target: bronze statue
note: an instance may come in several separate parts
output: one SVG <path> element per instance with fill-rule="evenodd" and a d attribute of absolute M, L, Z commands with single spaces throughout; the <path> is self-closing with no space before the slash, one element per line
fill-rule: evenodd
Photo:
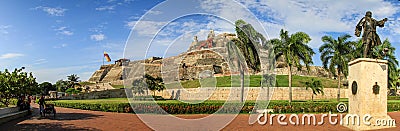
<path fill-rule="evenodd" d="M 387 20 L 387 18 L 382 19 L 384 20 L 378 21 L 372 18 L 372 12 L 368 11 L 367 10 L 365 17 L 362 18 L 358 23 L 356 27 L 355 34 L 358 38 L 359 37 L 362 29 L 364 29 L 362 37 L 362 40 L 364 47 L 363 57 L 366 58 L 370 53 L 370 49 L 374 48 L 373 47 L 381 44 L 381 41 L 377 33 L 376 32 L 376 26 L 383 27 L 384 27 L 384 25 Z"/>

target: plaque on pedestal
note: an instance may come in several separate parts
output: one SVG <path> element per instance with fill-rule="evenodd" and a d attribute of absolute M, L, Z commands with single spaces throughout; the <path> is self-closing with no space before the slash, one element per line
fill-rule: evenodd
<path fill-rule="evenodd" d="M 395 127 L 394 121 L 387 114 L 387 102 L 388 66 L 386 60 L 381 60 L 366 58 L 359 58 L 348 63 L 349 69 L 349 73 L 348 80 L 351 84 L 350 86 L 348 99 L 349 103 L 348 113 L 342 120 L 342 125 L 354 130 L 368 130 Z"/>

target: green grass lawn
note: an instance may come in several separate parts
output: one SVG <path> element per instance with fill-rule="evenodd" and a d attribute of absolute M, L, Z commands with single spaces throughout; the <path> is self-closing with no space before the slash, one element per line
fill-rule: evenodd
<path fill-rule="evenodd" d="M 127 98 L 109 98 L 107 99 L 95 99 L 79 100 L 56 100 L 56 102 L 71 103 L 127 103 L 129 102 Z"/>
<path fill-rule="evenodd" d="M 194 88 L 201 87 L 201 85 L 214 85 L 214 84 L 216 80 L 216 86 L 219 87 L 231 87 L 231 85 L 234 87 L 239 87 L 240 85 L 240 81 L 239 76 L 222 76 L 224 77 L 209 78 L 201 80 L 192 80 L 182 81 L 179 83 L 171 83 L 167 84 L 168 88 L 172 88 L 180 86 L 179 84 L 180 84 L 185 88 Z M 305 86 L 305 82 L 310 81 L 313 79 L 316 80 L 320 80 L 325 88 L 337 88 L 337 80 L 319 77 L 299 76 L 292 76 L 292 87 L 303 87 Z M 245 81 L 250 82 L 244 85 L 248 84 L 250 88 L 251 87 L 260 87 L 261 76 L 259 75 L 252 75 L 249 77 L 245 77 Z M 276 75 L 276 87 L 288 87 L 288 75 Z M 233 83 L 232 81 L 233 78 Z"/>
<path fill-rule="evenodd" d="M 118 89 L 125 88 L 124 85 L 111 85 L 112 87 Z"/>
<path fill-rule="evenodd" d="M 86 82 L 88 81 L 82 81 L 84 82 L 79 82 L 79 83 L 81 86 L 92 85 L 96 83 Z"/>
<path fill-rule="evenodd" d="M 218 110 L 223 106 L 228 106 L 228 107 L 224 109 L 224 113 L 230 113 L 231 110 L 229 106 L 242 106 L 241 113 L 247 113 L 252 111 L 255 105 L 255 101 L 247 101 L 244 103 L 237 101 L 231 101 L 227 102 L 222 100 L 210 100 L 199 103 L 196 102 L 191 104 L 182 102 L 177 100 L 164 100 L 156 101 L 157 105 L 151 104 L 155 101 L 134 101 L 134 104 L 129 104 L 128 98 L 112 98 L 108 99 L 79 100 L 63 100 L 49 101 L 49 103 L 52 103 L 59 107 L 63 107 L 79 109 L 90 110 L 113 112 L 118 112 L 133 113 L 132 108 L 137 109 L 134 113 L 155 113 L 159 111 L 156 107 L 161 107 L 165 111 L 172 114 L 206 114 L 213 113 Z M 335 99 L 326 99 L 322 100 L 317 100 L 313 101 L 307 100 L 297 100 L 293 101 L 290 108 L 288 108 L 290 103 L 286 100 L 273 100 L 269 101 L 268 108 L 265 104 L 267 103 L 257 103 L 264 108 L 273 109 L 275 113 L 281 114 L 290 113 L 312 113 L 333 112 L 337 112 L 336 107 L 338 103 Z M 399 107 L 400 100 L 388 100 L 388 111 L 400 111 L 400 105 Z M 341 102 L 348 103 L 346 99 L 341 99 Z M 226 103 L 231 103 L 227 105 L 223 105 Z"/>
<path fill-rule="evenodd" d="M 105 99 L 95 99 L 77 100 L 57 100 L 54 102 L 71 103 L 100 103 L 98 104 L 105 103 L 129 103 L 128 99 L 126 98 L 109 98 Z M 155 101 L 158 103 L 184 103 L 178 100 L 161 100 L 159 101 Z M 201 103 L 225 103 L 225 101 L 223 100 L 207 100 L 203 102 Z M 323 100 L 314 100 L 314 102 L 336 102 L 336 99 L 325 99 Z M 311 100 L 293 100 L 293 102 L 311 102 Z M 287 102 L 287 100 L 272 100 L 269 102 Z M 133 101 L 139 103 L 145 103 L 152 102 L 154 101 Z M 347 98 L 341 98 L 340 102 L 347 102 Z M 400 100 L 388 100 L 388 102 L 400 102 Z M 245 102 L 254 103 L 256 102 L 253 100 L 249 100 Z M 196 102 L 198 101 L 194 101 L 192 102 Z M 236 101 L 232 101 L 230 102 L 234 102 Z M 238 100 L 237 102 L 239 102 Z"/>
<path fill-rule="evenodd" d="M 116 103 L 129 103 L 128 99 L 126 98 L 110 98 L 106 99 L 95 99 L 77 100 L 57 100 L 54 102 L 69 103 L 94 103 L 99 104 Z M 178 100 L 161 100 L 159 101 L 155 101 L 158 103 L 184 103 Z M 205 101 L 204 103 L 223 103 L 226 101 L 220 100 L 213 100 L 209 101 Z M 136 103 L 149 103 L 154 101 L 133 101 Z M 248 101 L 251 102 L 255 102 L 253 101 Z"/>
<path fill-rule="evenodd" d="M 399 103 L 400 105 L 400 100 L 389 100 L 386 102 L 390 103 L 388 102 L 393 103 Z"/>

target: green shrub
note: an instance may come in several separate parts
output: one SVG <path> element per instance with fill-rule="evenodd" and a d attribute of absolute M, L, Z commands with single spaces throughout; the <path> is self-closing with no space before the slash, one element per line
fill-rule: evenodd
<path fill-rule="evenodd" d="M 240 113 L 251 113 L 255 104 L 254 102 L 246 102 L 240 110 L 236 107 L 240 107 L 242 103 L 229 103 L 224 105 L 224 101 L 207 101 L 202 103 L 194 104 L 185 103 L 179 102 L 170 102 L 166 101 L 155 104 L 150 102 L 144 102 L 136 103 L 132 104 L 132 106 L 128 103 L 89 103 L 71 102 L 49 101 L 46 103 L 51 103 L 59 107 L 73 108 L 78 109 L 99 111 L 110 112 L 133 113 L 150 113 L 163 114 L 167 113 L 172 114 L 211 114 L 216 112 L 225 114 L 234 113 L 240 111 Z M 291 106 L 287 101 L 271 101 L 268 106 L 268 109 L 273 109 L 274 113 L 326 113 L 328 112 L 337 113 L 336 105 L 339 103 L 335 102 L 292 102 Z M 400 111 L 400 106 L 399 102 L 388 102 L 388 111 Z"/>
<path fill-rule="evenodd" d="M 400 100 L 400 96 L 389 96 L 388 95 L 387 100 Z"/>

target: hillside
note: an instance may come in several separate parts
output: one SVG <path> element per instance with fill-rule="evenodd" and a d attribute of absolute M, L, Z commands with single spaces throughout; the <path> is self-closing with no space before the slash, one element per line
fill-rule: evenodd
<path fill-rule="evenodd" d="M 319 77 L 302 76 L 298 76 L 294 75 L 292 81 L 292 87 L 305 87 L 305 82 L 308 82 L 312 80 L 312 79 L 321 81 L 324 88 L 337 88 L 337 80 Z M 231 87 L 232 84 L 235 88 L 240 86 L 240 81 L 235 81 L 231 84 L 231 77 L 229 76 L 223 76 L 221 77 L 216 77 L 216 87 Z M 278 87 L 288 87 L 288 76 L 286 75 L 277 75 L 276 78 L 276 82 L 275 86 Z M 185 88 L 194 88 L 201 87 L 200 81 L 198 80 L 187 80 L 189 81 L 184 81 L 180 82 L 181 86 Z M 261 76 L 259 75 L 252 75 L 251 77 L 250 75 L 250 80 L 249 87 L 259 87 L 261 86 L 260 82 Z M 179 83 L 171 83 L 166 85 L 167 87 L 171 88 L 175 88 L 180 86 Z M 211 80 L 205 80 L 201 82 L 205 85 L 211 85 L 213 81 Z M 211 81 L 209 82 L 207 84 L 207 81 Z"/>
<path fill-rule="evenodd" d="M 101 88 L 107 86 L 107 88 L 118 87 L 123 87 L 124 81 L 128 86 L 134 79 L 141 78 L 145 73 L 155 77 L 163 77 L 164 83 L 171 84 L 172 83 L 177 84 L 178 81 L 183 81 L 182 83 L 188 88 L 194 88 L 200 86 L 198 79 L 203 78 L 212 78 L 216 77 L 218 87 L 230 87 L 230 76 L 239 74 L 237 64 L 238 58 L 230 54 L 232 52 L 227 45 L 231 44 L 232 39 L 236 38 L 235 34 L 229 33 L 224 33 L 217 35 L 211 34 L 206 40 L 198 40 L 196 35 L 194 36 L 194 40 L 187 51 L 176 56 L 164 58 L 157 57 L 153 57 L 143 60 L 131 61 L 128 59 L 118 59 L 114 64 L 102 65 L 99 70 L 95 71 L 87 82 L 96 83 L 96 88 Z M 315 66 L 311 66 L 308 72 L 305 67 L 300 70 L 293 70 L 294 79 L 293 86 L 304 86 L 304 82 L 309 81 L 313 78 L 323 81 L 326 88 L 336 87 L 335 82 L 332 78 L 331 74 L 321 67 Z M 282 61 L 278 60 L 274 71 L 277 76 L 277 87 L 283 87 L 287 86 L 287 77 L 288 69 Z M 250 86 L 255 87 L 260 86 L 259 83 L 261 72 L 256 72 L 248 68 L 247 73 L 252 74 Z M 267 59 L 268 52 L 261 48 L 257 50 L 261 59 Z M 266 68 L 269 64 L 262 61 L 261 68 Z"/>

